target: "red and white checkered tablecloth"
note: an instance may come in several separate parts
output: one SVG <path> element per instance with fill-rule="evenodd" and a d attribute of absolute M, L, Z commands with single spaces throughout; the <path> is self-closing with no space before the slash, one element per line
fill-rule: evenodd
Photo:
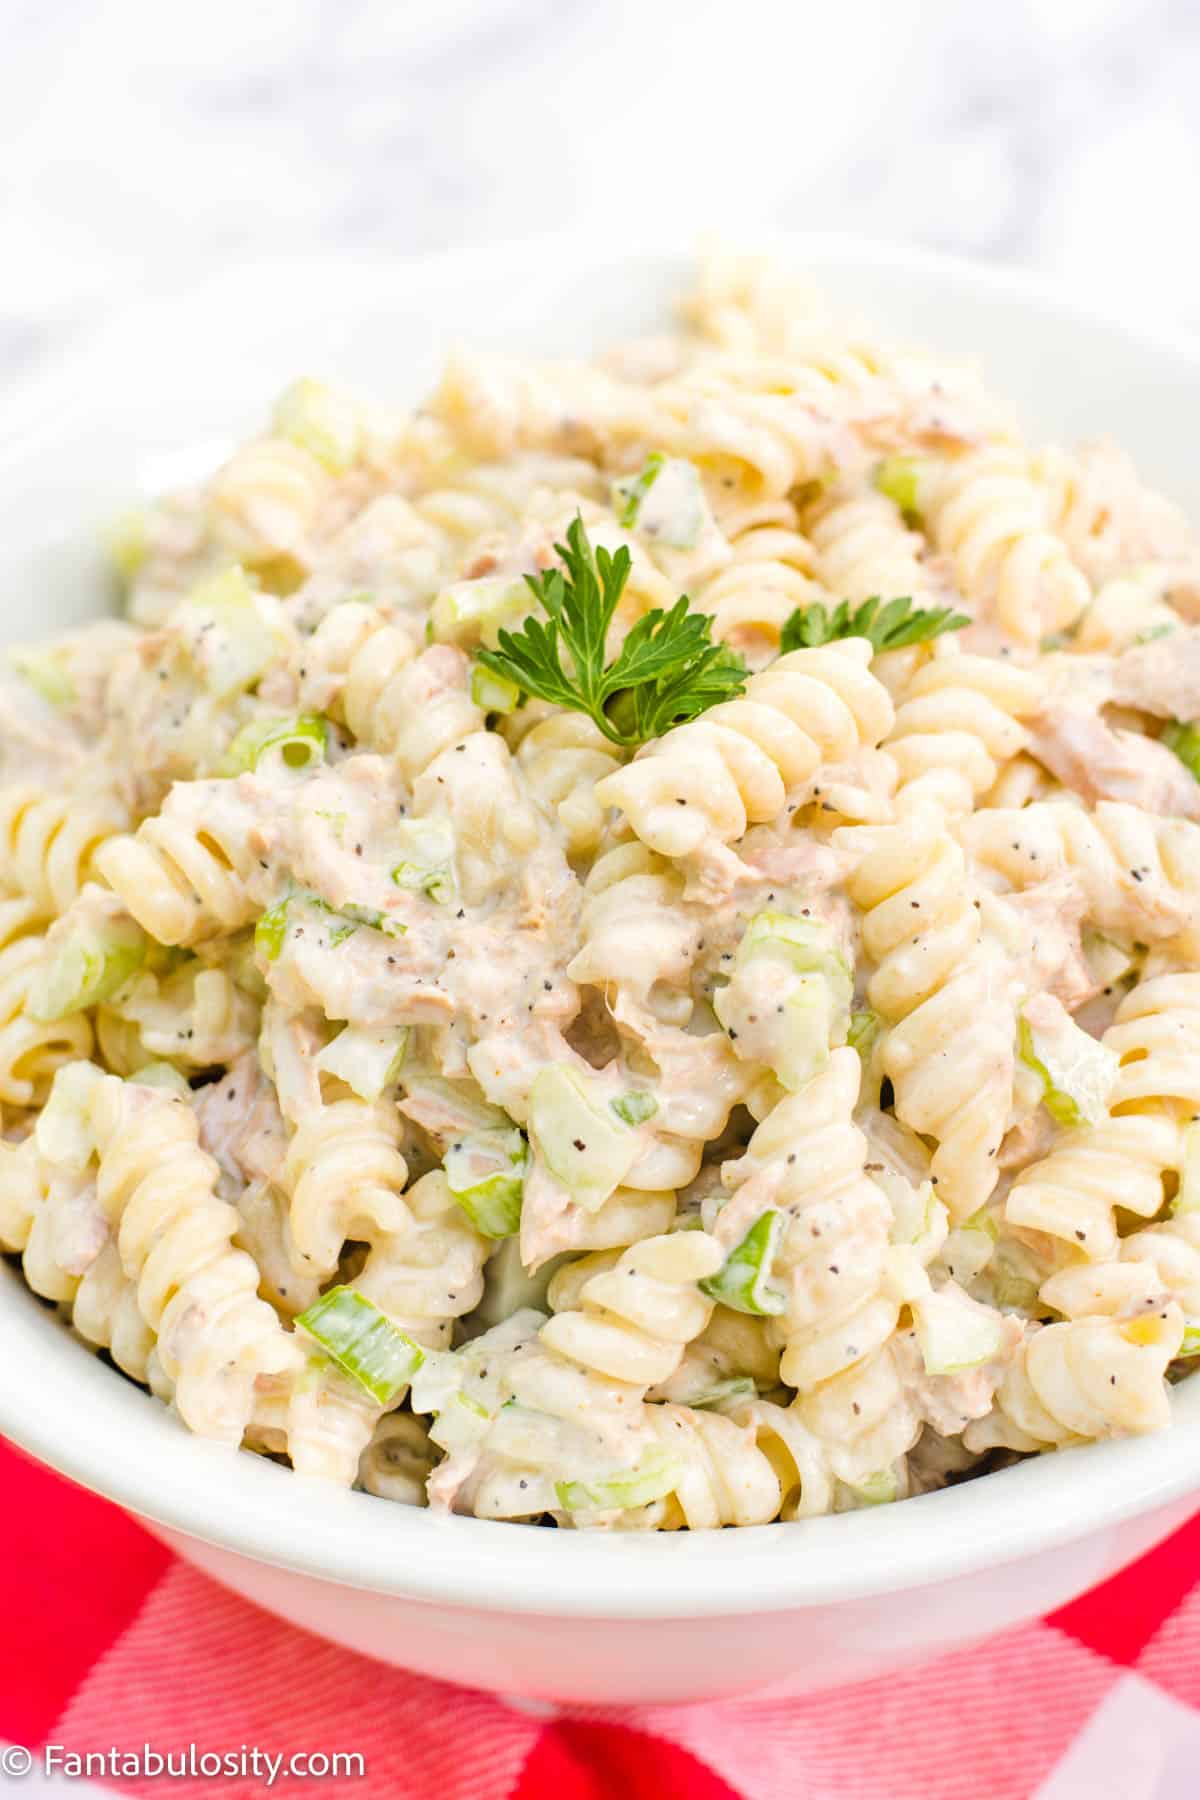
<path fill-rule="evenodd" d="M 322 1779 L 320 1791 L 424 1800 L 928 1800 L 1200 1800 L 1200 1517 L 1123 1574 L 1046 1620 L 905 1673 L 800 1700 L 756 1699 L 679 1708 L 556 1709 L 497 1699 L 378 1665 L 296 1630 L 229 1594 L 179 1560 L 120 1512 L 0 1446 L 4 1529 L 3 1618 L 0 1640 L 0 1787 L 88 1800 L 111 1792 L 231 1800 L 267 1792 L 266 1757 L 357 1752 L 366 1775 Z M 192 1743 L 198 1755 L 259 1756 L 259 1773 L 134 1777 L 95 1763 L 90 1778 L 65 1779 L 85 1753 L 177 1753 Z M 28 1773 L 10 1759 L 13 1744 L 33 1752 Z M 295 1793 L 301 1776 L 279 1774 L 274 1787 Z"/>

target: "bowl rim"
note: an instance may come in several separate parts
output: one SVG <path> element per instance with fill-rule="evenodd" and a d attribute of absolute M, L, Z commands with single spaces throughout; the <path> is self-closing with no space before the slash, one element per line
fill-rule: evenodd
<path fill-rule="evenodd" d="M 1029 1558 L 1159 1509 L 1200 1488 L 1200 1379 L 1175 1390 L 1173 1426 L 1158 1435 L 1055 1452 L 895 1507 L 804 1520 L 797 1555 L 781 1555 L 789 1525 L 772 1525 L 701 1534 L 615 1534 L 554 1531 L 430 1513 L 324 1487 L 247 1452 L 232 1453 L 189 1436 L 162 1404 L 120 1379 L 65 1331 L 51 1354 L 46 1310 L 11 1271 L 4 1272 L 13 1300 L 0 1305 L 0 1362 L 19 1376 L 0 1385 L 0 1434 L 50 1467 L 158 1525 L 271 1565 L 353 1588 L 468 1609 L 607 1619 L 701 1618 L 796 1609 L 901 1591 Z M 958 257 L 835 233 L 754 233 L 754 246 L 798 261 L 923 276 L 1120 336 L 1134 350 L 1173 355 L 1200 372 L 1200 341 L 1177 329 L 1136 327 L 1038 277 Z M 187 291 L 162 292 L 114 316 L 59 357 L 8 388 L 7 428 L 16 434 L 0 463 L 12 466 L 38 439 L 63 432 L 88 389 L 88 371 L 146 330 L 220 293 L 309 276 L 328 280 L 328 258 L 282 257 L 242 263 Z M 532 256 L 552 254 L 584 267 L 596 264 L 595 242 L 574 234 L 408 257 L 353 253 L 335 260 L 342 293 L 383 273 L 427 288 L 507 267 L 518 277 Z M 662 239 L 624 246 L 617 261 L 691 255 L 692 246 Z"/>

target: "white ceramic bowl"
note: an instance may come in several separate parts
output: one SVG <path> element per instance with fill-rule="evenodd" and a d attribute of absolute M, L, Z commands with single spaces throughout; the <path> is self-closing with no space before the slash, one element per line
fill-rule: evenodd
<path fill-rule="evenodd" d="M 0 1430 L 35 1456 L 140 1515 L 182 1555 L 241 1593 L 319 1633 L 399 1665 L 511 1694 L 586 1701 L 688 1700 L 781 1684 L 813 1687 L 858 1677 L 956 1645 L 1058 1606 L 1155 1543 L 1190 1512 L 1200 1480 L 1200 1378 L 1175 1393 L 1176 1425 L 1162 1436 L 1057 1454 L 906 1504 L 791 1525 L 692 1535 L 588 1535 L 440 1517 L 313 1485 L 248 1454 L 232 1456 L 189 1436 L 167 1412 L 76 1345 L 6 1269 L 0 1308 Z M 455 339 L 531 351 L 580 351 L 656 323 L 686 280 L 692 259 L 683 251 L 606 255 L 589 243 L 557 243 L 398 262 L 325 259 L 247 268 L 124 318 L 5 404 L 6 447 L 0 456 L 0 630 L 9 639 L 34 636 L 103 608 L 106 594 L 94 531 L 133 494 L 184 480 L 261 421 L 272 394 L 297 372 L 326 373 L 402 398 L 419 393 Z M 1189 343 L 1127 330 L 1017 277 L 948 260 L 819 237 L 776 246 L 811 270 L 841 303 L 891 332 L 982 355 L 990 377 L 1019 404 L 1030 432 L 1064 438 L 1110 431 L 1130 447 L 1146 474 L 1200 514 L 1194 423 L 1200 415 L 1200 352 Z"/>

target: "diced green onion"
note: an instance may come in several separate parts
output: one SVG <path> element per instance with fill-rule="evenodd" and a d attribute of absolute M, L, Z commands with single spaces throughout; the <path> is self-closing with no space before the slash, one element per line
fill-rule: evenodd
<path fill-rule="evenodd" d="M 705 1294 L 735 1311 L 756 1316 L 778 1315 L 784 1311 L 787 1300 L 782 1293 L 766 1286 L 783 1225 L 783 1215 L 773 1208 L 763 1212 L 741 1241 L 729 1254 L 722 1268 L 714 1275 L 700 1281 L 698 1285 Z"/>
<path fill-rule="evenodd" d="M 319 895 L 309 890 L 296 890 L 284 896 L 260 916 L 255 929 L 254 940 L 256 951 L 270 961 L 275 960 L 283 948 L 289 925 L 289 909 L 292 904 L 308 905 L 329 918 L 328 934 L 330 947 L 336 947 L 349 938 L 359 926 L 367 926 L 391 937 L 404 936 L 407 926 L 377 910 L 350 903 L 336 910 Z"/>
<path fill-rule="evenodd" d="M 1200 733 L 1193 724 L 1174 721 L 1165 726 L 1159 740 L 1177 756 L 1194 778 L 1200 782 Z"/>
<path fill-rule="evenodd" d="M 408 1036 L 407 1028 L 383 1030 L 347 1025 L 316 1057 L 316 1067 L 343 1081 L 362 1099 L 371 1102 L 377 1100 L 396 1080 L 404 1059 Z"/>
<path fill-rule="evenodd" d="M 100 925 L 81 924 L 69 931 L 59 944 L 50 939 L 45 959 L 35 972 L 25 1005 L 32 1017 L 49 1022 L 110 999 L 144 963 L 150 940 L 132 919 L 113 918 Z"/>
<path fill-rule="evenodd" d="M 663 469 L 666 459 L 660 452 L 651 452 L 639 472 L 633 479 L 613 483 L 613 505 L 620 525 L 625 529 L 632 529 L 636 527 L 642 503 Z"/>
<path fill-rule="evenodd" d="M 1018 1023 L 1019 1058 L 1044 1082 L 1043 1104 L 1058 1123 L 1067 1127 L 1099 1122 L 1105 1115 L 1108 1097 L 1120 1066 L 1117 1054 L 1075 1024 L 1064 1010 L 1061 1023 L 1051 1030 L 1031 1022 L 1023 1008 Z"/>
<path fill-rule="evenodd" d="M 191 1102 L 192 1092 L 188 1082 L 181 1072 L 168 1062 L 152 1061 L 140 1066 L 129 1079 L 139 1085 L 168 1091 Z"/>
<path fill-rule="evenodd" d="M 908 523 L 918 522 L 921 516 L 920 495 L 920 466 L 913 458 L 901 455 L 894 455 L 883 460 L 876 469 L 874 479 L 876 489 L 892 500 Z"/>
<path fill-rule="evenodd" d="M 1088 973 L 1097 986 L 1104 988 L 1113 986 L 1132 971 L 1135 959 L 1131 952 L 1118 943 L 1096 932 L 1085 930 L 1082 934 L 1082 950 Z"/>
<path fill-rule="evenodd" d="M 951 1293 L 931 1292 L 911 1302 L 914 1328 L 927 1373 L 932 1376 L 954 1374 L 987 1362 L 997 1354 L 1003 1342 L 1003 1329 L 999 1319 L 965 1298 L 957 1299 Z"/>
<path fill-rule="evenodd" d="M 472 702 L 486 713 L 508 715 L 517 709 L 521 700 L 521 690 L 516 684 L 496 674 L 479 664 L 472 667 L 470 690 Z"/>
<path fill-rule="evenodd" d="M 679 1463 L 664 1456 L 649 1458 L 636 1468 L 592 1481 L 564 1481 L 555 1483 L 555 1492 L 564 1511 L 597 1510 L 620 1510 L 643 1506 L 672 1493 L 682 1473 Z"/>
<path fill-rule="evenodd" d="M 709 1387 L 688 1397 L 686 1404 L 696 1410 L 707 1410 L 756 1398 L 757 1390 L 754 1380 L 747 1376 L 729 1378 L 715 1383 Z"/>
<path fill-rule="evenodd" d="M 147 516 L 143 510 L 133 509 L 121 515 L 111 523 L 104 535 L 109 558 L 114 570 L 124 585 L 129 585 L 141 570 L 147 558 L 149 547 Z"/>
<path fill-rule="evenodd" d="M 69 705 L 77 699 L 77 691 L 68 667 L 65 650 L 39 649 L 30 647 L 9 651 L 9 662 L 17 674 L 23 679 L 49 704 L 57 708 Z"/>
<path fill-rule="evenodd" d="M 1177 1355 L 1181 1358 L 1189 1358 L 1200 1354 L 1200 1323 L 1188 1322 L 1185 1327 L 1183 1338 Z"/>
<path fill-rule="evenodd" d="M 792 1092 L 802 1087 L 826 1061 L 832 1044 L 844 1040 L 853 985 L 850 969 L 829 926 L 824 921 L 807 919 L 766 909 L 749 921 L 736 953 L 730 981 L 713 996 L 713 1010 L 731 1037 L 742 1039 L 742 1053 L 767 1062 L 781 1083 Z M 754 968 L 763 958 L 782 965 L 778 978 L 768 970 L 770 994 L 763 992 L 762 971 Z"/>
<path fill-rule="evenodd" d="M 270 752 L 277 752 L 285 765 L 291 769 L 307 768 L 324 761 L 328 741 L 326 720 L 319 714 L 308 714 L 295 717 L 252 721 L 240 730 L 230 744 L 218 767 L 218 775 L 235 776 L 258 767 L 260 760 Z"/>
<path fill-rule="evenodd" d="M 254 935 L 255 948 L 269 960 L 275 960 L 282 950 L 288 927 L 287 917 L 291 896 L 285 896 L 261 914 L 256 925 Z"/>
<path fill-rule="evenodd" d="M 528 1147 L 522 1134 L 516 1129 L 461 1139 L 450 1145 L 443 1159 L 448 1188 L 478 1231 L 485 1237 L 496 1239 L 509 1237 L 519 1229 L 524 1185 L 528 1164 Z"/>
<path fill-rule="evenodd" d="M 517 625 L 533 611 L 535 601 L 524 581 L 514 576 L 497 576 L 461 581 L 441 590 L 433 600 L 428 623 L 429 641 L 455 644 L 468 650 L 481 646 L 491 649 L 498 648 L 500 629 Z"/>
<path fill-rule="evenodd" d="M 846 1043 L 857 1051 L 865 1063 L 869 1059 L 882 1027 L 882 1022 L 878 1014 L 869 1009 L 862 1009 L 852 1013 L 847 1030 Z"/>
<path fill-rule="evenodd" d="M 852 1485 L 852 1492 L 865 1507 L 892 1503 L 898 1498 L 898 1483 L 894 1470 L 886 1469 L 874 1473 L 861 1483 Z"/>
<path fill-rule="evenodd" d="M 1146 627 L 1137 632 L 1134 639 L 1134 644 L 1139 646 L 1173 634 L 1177 627 L 1169 622 L 1162 622 L 1155 625 Z"/>
<path fill-rule="evenodd" d="M 351 926 L 360 925 L 379 931 L 383 935 L 394 938 L 406 935 L 407 926 L 399 920 L 391 917 L 380 910 L 349 902 L 338 909 L 335 915 L 349 921 Z M 333 912 L 326 902 L 316 896 L 312 896 L 313 903 L 326 912 Z M 339 942 L 349 932 L 343 932 L 334 940 Z"/>
<path fill-rule="evenodd" d="M 200 615 L 192 634 L 197 644 L 205 643 L 204 664 L 206 685 L 220 699 L 253 687 L 285 649 L 278 627 L 258 611 L 259 594 L 242 567 L 235 565 L 204 582 L 190 593 L 187 604 L 193 616 Z"/>
<path fill-rule="evenodd" d="M 698 469 L 692 462 L 681 458 L 666 458 L 653 452 L 635 478 L 612 484 L 612 504 L 624 529 L 637 529 L 657 546 L 686 551 L 694 549 L 702 537 L 709 515 Z"/>
<path fill-rule="evenodd" d="M 313 378 L 301 378 L 290 385 L 279 398 L 274 411 L 273 424 L 275 432 L 309 453 L 334 475 L 343 475 L 353 467 L 360 454 L 363 434 L 358 409 L 347 395 Z"/>
<path fill-rule="evenodd" d="M 405 857 L 391 870 L 391 879 L 397 886 L 429 895 L 431 899 L 444 904 L 453 899 L 456 890 L 453 868 L 455 833 L 449 821 L 432 819 L 404 820 L 394 828 L 394 836 Z"/>
<path fill-rule="evenodd" d="M 381 1406 L 388 1406 L 424 1362 L 424 1351 L 367 1298 L 348 1286 L 340 1286 L 328 1291 L 296 1319 L 296 1326 L 304 1330 L 345 1374 L 354 1380 Z"/>
<path fill-rule="evenodd" d="M 659 1109 L 657 1100 L 649 1092 L 633 1090 L 610 1101 L 610 1106 L 614 1113 L 629 1126 L 636 1127 L 655 1115 Z"/>
<path fill-rule="evenodd" d="M 530 1138 L 542 1154 L 548 1168 L 586 1211 L 598 1208 L 620 1184 L 636 1156 L 640 1142 L 629 1127 L 615 1118 L 610 1106 L 590 1094 L 581 1072 L 565 1064 L 543 1066 L 531 1086 L 529 1118 Z"/>
<path fill-rule="evenodd" d="M 1178 1189 L 1170 1209 L 1177 1215 L 1200 1211 L 1200 1121 L 1193 1121 L 1184 1128 L 1182 1135 L 1182 1156 L 1178 1179 Z"/>

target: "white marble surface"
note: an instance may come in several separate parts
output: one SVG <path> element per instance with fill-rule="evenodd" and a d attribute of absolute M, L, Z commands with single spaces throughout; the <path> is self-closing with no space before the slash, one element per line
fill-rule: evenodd
<path fill-rule="evenodd" d="M 403 250 L 523 235 L 567 222 L 614 234 L 669 222 L 750 237 L 756 222 L 835 227 L 975 253 L 1052 272 L 1138 315 L 1200 323 L 1200 261 L 1192 219 L 1200 175 L 1200 7 L 1192 0 L 725 0 L 713 0 L 160 0 L 4 0 L 0 97 L 5 162 L 0 185 L 0 381 L 22 373 L 92 321 L 143 291 L 175 286 L 250 252 L 354 246 Z"/>

